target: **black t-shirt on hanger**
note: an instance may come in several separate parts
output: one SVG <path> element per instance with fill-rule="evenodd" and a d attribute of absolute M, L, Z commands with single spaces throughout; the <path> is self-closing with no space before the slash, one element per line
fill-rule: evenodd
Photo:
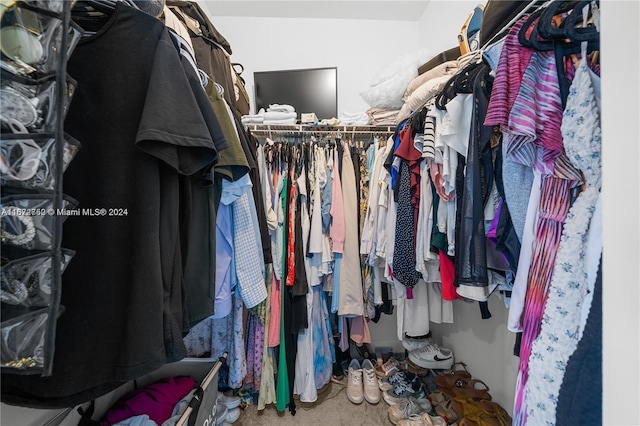
<path fill-rule="evenodd" d="M 35 407 L 67 407 L 90 400 L 111 390 L 129 380 L 143 375 L 183 355 L 182 326 L 176 317 L 175 292 L 180 294 L 182 282 L 179 224 L 179 174 L 191 175 L 214 163 L 217 157 L 214 142 L 186 77 L 170 35 L 161 21 L 118 2 L 113 14 L 96 34 L 81 41 L 68 62 L 68 72 L 79 82 L 65 122 L 65 130 L 82 142 L 82 148 L 64 175 L 64 191 L 78 200 L 83 209 L 107 209 L 105 216 L 80 215 L 68 218 L 64 225 L 63 246 L 77 252 L 63 276 L 62 304 L 67 309 L 58 321 L 53 375 L 49 377 L 3 375 L 2 394 L 4 401 Z"/>

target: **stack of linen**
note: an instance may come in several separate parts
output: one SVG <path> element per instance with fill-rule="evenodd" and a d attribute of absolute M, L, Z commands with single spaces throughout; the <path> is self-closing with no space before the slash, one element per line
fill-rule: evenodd
<path fill-rule="evenodd" d="M 264 121 L 265 110 L 262 107 L 257 114 L 251 115 L 242 115 L 241 120 L 243 125 L 254 124 L 262 124 Z"/>
<path fill-rule="evenodd" d="M 339 114 L 339 120 L 340 124 L 345 125 L 369 125 L 369 118 L 366 112 L 351 113 L 344 111 Z"/>
<path fill-rule="evenodd" d="M 292 124 L 296 124 L 297 114 L 294 107 L 290 105 L 271 104 L 267 110 L 264 116 L 264 124 L 279 124 L 283 125 Z"/>
<path fill-rule="evenodd" d="M 284 125 L 297 124 L 297 114 L 294 107 L 290 105 L 270 104 L 266 111 L 262 107 L 257 114 L 251 115 L 245 115 L 241 117 L 242 122 L 244 125 L 253 124 L 267 124 Z"/>

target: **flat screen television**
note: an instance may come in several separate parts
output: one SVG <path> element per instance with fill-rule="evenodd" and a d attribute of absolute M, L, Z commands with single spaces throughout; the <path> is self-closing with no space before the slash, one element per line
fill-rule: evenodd
<path fill-rule="evenodd" d="M 293 106 L 297 113 L 299 121 L 302 113 L 315 113 L 319 120 L 332 118 L 338 116 L 337 86 L 337 67 L 331 68 L 321 68 L 254 72 L 254 79 L 256 112 L 263 108 L 267 110 L 270 104 L 285 104 Z"/>

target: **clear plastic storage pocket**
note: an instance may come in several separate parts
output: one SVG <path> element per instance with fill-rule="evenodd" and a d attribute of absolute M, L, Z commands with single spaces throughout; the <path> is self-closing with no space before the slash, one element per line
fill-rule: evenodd
<path fill-rule="evenodd" d="M 63 201 L 62 213 L 53 208 L 53 195 L 47 194 L 26 194 L 5 197 L 1 199 L 0 212 L 0 219 L 1 223 L 0 236 L 3 243 L 29 250 L 43 250 L 48 251 L 52 250 L 53 232 L 58 216 L 62 216 L 63 221 L 68 215 L 64 213 L 77 207 L 77 201 L 66 195 Z"/>
<path fill-rule="evenodd" d="M 35 307 L 45 307 L 51 305 L 51 299 L 53 279 L 52 270 L 52 257 L 50 252 L 46 252 L 10 261 L 0 267 L 0 301 L 9 305 Z M 69 250 L 63 250 L 61 261 L 61 272 L 63 272 L 75 253 Z"/>
<path fill-rule="evenodd" d="M 56 104 L 58 88 L 55 75 L 36 80 L 14 75 L 2 69 L 0 88 L 0 117 L 3 131 L 9 130 L 15 133 L 38 132 L 53 132 L 56 128 Z M 70 78 L 65 85 L 65 104 L 63 110 L 65 115 L 71 102 L 77 83 Z"/>
<path fill-rule="evenodd" d="M 3 315 L 11 318 L 2 321 L 1 328 L 1 348 L 0 352 L 1 362 L 1 367 L 21 371 L 25 373 L 38 372 L 43 368 L 45 359 L 45 339 L 49 315 L 49 308 L 33 310 L 27 309 L 6 309 L 3 305 Z"/>
<path fill-rule="evenodd" d="M 49 74 L 55 72 L 60 62 L 60 42 L 64 28 L 60 14 L 22 2 L 8 2 L 1 5 L 0 50 L 2 54 L 2 67 L 16 74 L 28 76 L 35 73 L 41 75 Z M 69 30 L 67 52 L 71 52 L 78 42 L 82 33 L 76 26 L 72 25 Z"/>
<path fill-rule="evenodd" d="M 54 135 L 42 134 L 3 134 L 0 146 L 0 180 L 2 185 L 33 190 L 42 190 L 51 191 L 55 188 L 57 173 L 55 160 L 57 145 Z M 63 173 L 80 148 L 80 143 L 69 135 L 65 135 L 63 146 Z"/>

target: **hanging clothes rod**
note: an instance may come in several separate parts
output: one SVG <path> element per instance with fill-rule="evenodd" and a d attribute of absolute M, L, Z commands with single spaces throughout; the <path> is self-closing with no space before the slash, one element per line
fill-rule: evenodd
<path fill-rule="evenodd" d="M 314 135 L 319 134 L 323 135 L 338 134 L 346 136 L 381 134 L 392 135 L 395 131 L 396 126 L 381 126 L 369 125 L 355 126 L 344 125 L 340 126 L 322 125 L 276 125 L 254 124 L 249 124 L 244 127 L 255 136 L 259 137 L 264 136 L 289 134 L 290 135 L 305 135 L 303 134 Z"/>

